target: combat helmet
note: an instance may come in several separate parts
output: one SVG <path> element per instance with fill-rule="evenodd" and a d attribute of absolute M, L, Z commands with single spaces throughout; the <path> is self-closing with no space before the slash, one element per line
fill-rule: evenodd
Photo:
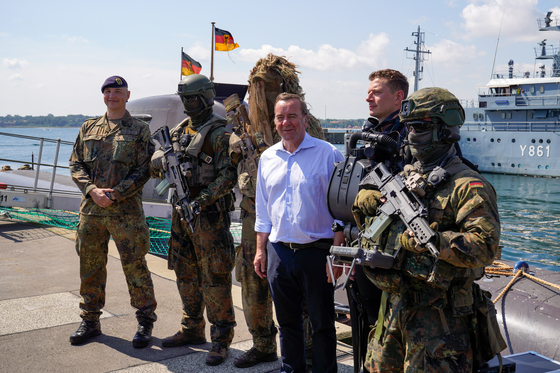
<path fill-rule="evenodd" d="M 402 101 L 400 114 L 399 114 L 401 122 L 415 121 L 419 121 L 431 119 L 434 123 L 443 122 L 450 127 L 460 126 L 464 123 L 465 117 L 465 113 L 463 108 L 456 97 L 452 93 L 445 89 L 436 87 L 430 87 L 421 89 L 411 94 L 407 99 Z"/>
<path fill-rule="evenodd" d="M 206 109 L 214 104 L 214 99 L 216 95 L 215 89 L 213 84 L 206 76 L 198 74 L 192 74 L 181 80 L 178 86 L 177 94 L 180 96 L 184 106 L 186 114 L 190 116 L 195 115 Z M 197 97 L 197 101 L 191 102 L 190 96 Z"/>

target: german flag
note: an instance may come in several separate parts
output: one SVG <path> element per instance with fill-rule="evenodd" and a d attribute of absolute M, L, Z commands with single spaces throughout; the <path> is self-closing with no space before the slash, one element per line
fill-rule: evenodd
<path fill-rule="evenodd" d="M 184 75 L 199 74 L 201 70 L 202 67 L 200 63 L 196 61 L 186 54 L 187 53 L 182 52 L 182 75 Z"/>
<path fill-rule="evenodd" d="M 229 51 L 239 47 L 238 43 L 235 43 L 232 35 L 228 31 L 217 28 L 215 28 L 215 50 L 220 51 Z"/>

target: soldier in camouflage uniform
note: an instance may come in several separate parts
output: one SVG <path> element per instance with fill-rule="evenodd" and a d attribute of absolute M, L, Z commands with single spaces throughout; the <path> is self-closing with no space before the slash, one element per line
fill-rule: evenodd
<path fill-rule="evenodd" d="M 194 232 L 174 208 L 172 218 L 171 237 L 169 241 L 169 266 L 176 272 L 178 289 L 183 303 L 183 317 L 181 321 L 181 330 L 174 335 L 163 340 L 162 345 L 166 347 L 205 343 L 205 322 L 203 316 L 205 305 L 211 328 L 212 347 L 206 358 L 207 365 L 217 365 L 222 363 L 226 357 L 233 338 L 235 323 L 232 295 L 232 281 L 231 274 L 234 264 L 234 254 L 233 238 L 230 232 L 230 212 L 233 208 L 234 198 L 232 192 L 237 178 L 236 169 L 232 166 L 228 153 L 230 133 L 225 127 L 227 123 L 225 119 L 213 113 L 215 92 L 213 84 L 204 75 L 189 75 L 179 83 L 179 93 L 189 118 L 177 125 L 170 133 L 175 151 L 180 154 L 182 162 L 190 162 L 193 168 L 187 178 L 191 194 L 191 205 L 200 211 L 193 222 Z M 152 159 L 152 168 L 161 170 L 166 167 L 162 150 L 157 150 Z M 187 132 L 197 132 L 190 141 Z"/>
<path fill-rule="evenodd" d="M 255 200 L 256 170 L 251 170 L 251 163 L 244 158 L 240 137 L 232 133 L 229 152 L 233 162 L 238 168 L 238 181 L 239 191 L 243 196 L 240 206 L 243 225 L 242 230 L 241 245 L 237 247 L 236 268 L 236 279 L 241 283 L 242 289 L 243 310 L 249 330 L 253 337 L 253 348 L 235 359 L 234 364 L 241 368 L 251 367 L 261 362 L 273 361 L 277 359 L 276 328 L 273 320 L 272 303 L 267 280 L 259 277 L 255 272 L 253 262 L 256 252 L 255 213 Z M 249 76 L 249 116 L 251 127 L 246 129 L 247 133 L 256 151 L 257 157 L 270 146 L 280 141 L 280 137 L 276 131 L 274 121 L 274 106 L 276 98 L 283 90 L 304 96 L 297 74 L 296 66 L 283 57 L 270 54 L 258 61 Z M 315 137 L 325 140 L 319 120 L 309 113 L 309 126 L 306 131 Z M 306 318 L 306 333 L 310 335 L 311 322 Z M 310 336 L 305 342 L 311 345 Z"/>
<path fill-rule="evenodd" d="M 81 128 L 69 161 L 71 176 L 83 194 L 80 207 L 80 217 L 76 235 L 76 247 L 80 256 L 81 298 L 80 303 L 82 322 L 78 330 L 70 338 L 71 344 L 80 344 L 101 333 L 99 318 L 105 302 L 106 267 L 108 250 L 108 242 L 111 236 L 117 247 L 128 286 L 132 307 L 137 308 L 138 330 L 133 340 L 134 347 L 147 347 L 151 334 L 155 317 L 156 302 L 151 277 L 145 258 L 150 246 L 149 230 L 145 218 L 142 203 L 142 188 L 149 178 L 149 163 L 154 150 L 148 125 L 143 121 L 133 118 L 126 109 L 126 103 L 130 95 L 126 81 L 122 77 L 112 76 L 101 86 L 108 112 L 102 117 L 86 120 Z"/>
<path fill-rule="evenodd" d="M 436 371 L 473 372 L 473 347 L 476 343 L 469 328 L 473 311 L 473 297 L 479 291 L 474 279 L 481 277 L 485 267 L 491 264 L 498 250 L 500 227 L 495 189 L 479 173 L 466 166 L 456 154 L 454 143 L 460 139 L 459 128 L 464 120 L 464 111 L 457 99 L 449 91 L 439 88 L 425 88 L 414 93 L 402 103 L 400 118 L 409 129 L 408 144 L 416 162 L 406 167 L 403 176 L 420 175 L 425 181 L 438 166 L 448 171 L 448 179 L 434 186 L 428 184 L 423 200 L 428 209 L 428 220 L 437 237 L 434 244 L 441 253 L 436 260 L 426 247 L 420 247 L 401 221 L 393 222 L 376 243 L 362 238 L 362 247 L 379 249 L 396 257 L 392 269 L 364 269 L 369 279 L 384 292 L 377 327 L 371 330 L 365 367 L 371 372 Z M 378 190 L 363 190 L 358 193 L 353 209 L 356 219 L 368 227 L 375 218 L 378 206 L 384 198 Z"/>

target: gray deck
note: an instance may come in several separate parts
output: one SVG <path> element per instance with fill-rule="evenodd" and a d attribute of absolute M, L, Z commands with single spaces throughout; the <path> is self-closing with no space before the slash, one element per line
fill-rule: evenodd
<path fill-rule="evenodd" d="M 136 372 L 279 372 L 279 361 L 260 364 L 252 368 L 240 369 L 234 366 L 233 359 L 251 347 L 252 343 L 242 312 L 239 286 L 234 286 L 234 301 L 237 324 L 235 335 L 227 360 L 220 366 L 210 367 L 205 364 L 206 353 L 210 347 L 210 343 L 194 347 L 161 348 L 161 339 L 178 331 L 182 310 L 173 272 L 168 270 L 166 260 L 148 254 L 148 265 L 152 272 L 158 306 L 158 320 L 155 325 L 150 346 L 144 349 L 132 348 L 131 340 L 136 330 L 136 322 L 134 311 L 129 304 L 129 298 L 124 277 L 115 248 L 111 245 L 108 266 L 107 299 L 101 322 L 103 334 L 80 346 L 72 346 L 68 339 L 81 322 L 78 306 L 79 298 L 79 261 L 74 248 L 74 232 L 60 229 L 18 222 L 0 216 L 0 372 Z M 339 342 L 338 350 L 339 372 L 353 372 L 351 350 L 347 345 Z M 337 331 L 347 333 L 348 327 L 337 323 Z M 207 324 L 206 336 L 209 341 L 209 328 Z"/>

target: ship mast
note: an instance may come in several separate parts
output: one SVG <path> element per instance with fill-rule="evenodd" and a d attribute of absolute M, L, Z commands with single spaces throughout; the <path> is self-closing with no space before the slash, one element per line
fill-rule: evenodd
<path fill-rule="evenodd" d="M 418 31 L 412 33 L 412 36 L 416 36 L 416 41 L 414 42 L 416 45 L 416 49 L 405 48 L 405 51 L 414 53 L 412 57 L 406 57 L 415 60 L 414 83 L 414 91 L 418 91 L 418 83 L 422 78 L 423 68 L 422 63 L 428 59 L 428 55 L 432 53 L 428 50 L 425 50 L 424 41 L 425 33 L 420 31 L 420 26 L 418 26 Z"/>

